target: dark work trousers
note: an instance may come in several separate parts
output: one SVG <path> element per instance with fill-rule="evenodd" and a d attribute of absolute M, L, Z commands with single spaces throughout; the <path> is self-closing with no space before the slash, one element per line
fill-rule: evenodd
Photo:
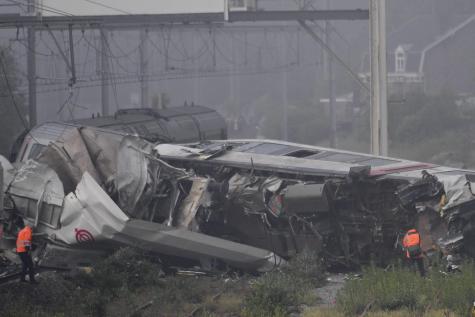
<path fill-rule="evenodd" d="M 35 281 L 34 274 L 35 276 L 34 269 L 34 265 L 31 256 L 29 252 L 20 252 L 18 254 L 20 258 L 22 263 L 21 280 L 21 281 L 25 281 L 25 277 L 28 272 L 30 283 L 34 283 Z"/>
<path fill-rule="evenodd" d="M 412 263 L 412 264 L 416 266 L 422 278 L 423 276 L 424 278 L 426 271 L 425 273 L 424 261 L 423 257 L 418 257 L 420 258 L 412 258 L 410 259 Z"/>

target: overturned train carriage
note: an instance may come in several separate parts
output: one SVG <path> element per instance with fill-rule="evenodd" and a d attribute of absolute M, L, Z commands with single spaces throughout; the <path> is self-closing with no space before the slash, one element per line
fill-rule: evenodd
<path fill-rule="evenodd" d="M 7 234 L 14 235 L 16 217 L 20 216 L 35 226 L 41 242 L 37 252 L 42 265 L 67 267 L 87 263 L 119 246 L 130 245 L 157 253 L 196 261 L 207 268 L 225 265 L 247 270 L 269 270 L 306 248 L 319 252 L 329 265 L 355 266 L 372 260 L 383 263 L 401 251 L 398 247 L 399 235 L 416 224 L 423 235 L 424 248 L 431 251 L 437 243 L 460 251 L 460 246 L 471 235 L 465 219 L 456 221 L 461 213 L 453 211 L 453 207 L 471 203 L 471 190 L 463 179 L 471 172 L 427 164 L 283 142 L 260 140 L 205 141 L 180 145 L 167 143 L 153 144 L 142 138 L 87 128 L 75 128 L 44 149 L 35 160 L 30 160 L 16 168 L 8 166 L 5 178 L 8 207 L 5 224 Z M 471 211 L 462 213 L 471 219 Z"/>
<path fill-rule="evenodd" d="M 192 106 L 172 107 L 164 109 L 143 108 L 133 109 L 121 109 L 112 116 L 99 116 L 92 118 L 75 120 L 67 123 L 52 122 L 44 123 L 36 127 L 31 131 L 26 131 L 18 138 L 13 147 L 10 156 L 10 161 L 24 161 L 36 157 L 49 143 L 66 138 L 70 131 L 82 126 L 93 127 L 101 131 L 114 131 L 120 134 L 127 134 L 136 135 L 151 142 L 181 143 L 212 139 L 227 139 L 227 128 L 225 120 L 216 110 L 203 106 L 194 105 Z"/>

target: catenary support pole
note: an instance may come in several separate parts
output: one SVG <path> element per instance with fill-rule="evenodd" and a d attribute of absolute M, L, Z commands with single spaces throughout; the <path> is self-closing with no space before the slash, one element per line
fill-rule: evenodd
<path fill-rule="evenodd" d="M 37 123 L 37 93 L 36 70 L 36 31 L 34 26 L 30 26 L 27 30 L 27 63 L 28 85 L 28 98 L 29 120 L 29 128 L 33 128 Z M 28 0 L 28 14 L 34 17 L 35 13 L 35 7 L 34 0 Z"/>
<path fill-rule="evenodd" d="M 141 104 L 142 107 L 149 107 L 149 87 L 147 78 L 148 72 L 148 45 L 147 40 L 148 34 L 148 30 L 144 28 L 140 30 L 140 44 L 139 48 L 140 58 L 140 74 Z"/>
<path fill-rule="evenodd" d="M 109 115 L 109 77 L 110 73 L 109 68 L 109 61 L 108 56 L 109 58 L 108 35 L 108 30 L 101 28 L 100 32 L 101 52 L 100 50 L 101 56 L 101 97 L 102 111 L 102 115 L 105 116 Z"/>
<path fill-rule="evenodd" d="M 282 96 L 283 100 L 282 129 L 282 140 L 288 141 L 288 109 L 289 105 L 288 92 L 288 73 L 286 69 L 284 69 L 282 75 Z M 282 40 L 281 43 L 282 65 L 286 65 L 288 62 L 288 44 L 283 31 L 281 35 Z"/>
<path fill-rule="evenodd" d="M 288 106 L 289 102 L 288 97 L 288 74 L 286 69 L 283 69 L 282 78 L 282 95 L 283 101 L 282 116 L 281 137 L 283 141 L 288 141 Z M 286 65 L 288 62 L 289 55 L 285 33 L 281 31 L 281 49 L 282 65 Z M 286 0 L 281 0 L 281 4 L 284 8 L 286 4 Z"/>
<path fill-rule="evenodd" d="M 334 85 L 333 64 L 333 59 L 331 54 L 327 50 L 326 53 L 327 74 L 328 92 L 329 107 L 330 125 L 330 148 L 336 148 L 337 144 L 336 143 L 337 126 L 335 103 Z M 328 47 L 331 48 L 331 25 L 329 21 L 325 21 L 325 42 Z M 327 0 L 327 10 L 331 9 L 330 8 L 330 0 Z"/>
<path fill-rule="evenodd" d="M 387 81 L 386 58 L 386 27 L 385 0 L 370 0 L 370 30 L 371 52 L 371 118 L 371 152 L 376 155 L 388 155 L 388 135 L 387 112 Z"/>

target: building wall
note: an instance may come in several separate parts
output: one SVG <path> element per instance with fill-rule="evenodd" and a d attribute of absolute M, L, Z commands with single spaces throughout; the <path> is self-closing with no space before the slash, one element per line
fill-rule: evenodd
<path fill-rule="evenodd" d="M 461 30 L 452 37 L 446 40 L 431 50 L 427 52 L 424 68 L 425 84 L 425 92 L 431 94 L 435 94 L 445 90 L 458 94 L 475 94 L 475 43 L 474 39 L 475 29 L 475 22 L 473 22 Z"/>

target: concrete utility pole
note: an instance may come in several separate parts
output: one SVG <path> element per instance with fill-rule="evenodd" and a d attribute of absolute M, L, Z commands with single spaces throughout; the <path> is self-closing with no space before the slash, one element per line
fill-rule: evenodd
<path fill-rule="evenodd" d="M 288 74 L 285 68 L 282 75 L 282 89 L 283 105 L 281 138 L 285 141 L 288 141 L 288 102 L 289 104 L 288 95 Z M 282 48 L 281 46 L 282 58 L 282 65 L 285 65 L 287 63 L 289 54 L 287 44 L 284 33 L 282 31 L 281 36 L 282 41 L 281 42 Z M 287 1 L 283 0 L 281 2 L 282 7 L 285 7 Z"/>
<path fill-rule="evenodd" d="M 147 78 L 148 72 L 148 47 L 147 42 L 148 30 L 144 29 L 140 29 L 140 45 L 139 49 L 140 53 L 140 76 L 141 98 L 141 107 L 149 107 L 149 87 Z"/>
<path fill-rule="evenodd" d="M 36 31 L 34 26 L 29 26 L 27 30 L 27 63 L 28 85 L 28 96 L 29 118 L 29 127 L 32 128 L 37 124 L 37 96 L 36 73 Z M 27 10 L 29 15 L 34 17 L 35 13 L 35 0 L 28 0 L 28 5 Z"/>
<path fill-rule="evenodd" d="M 101 56 L 101 91 L 102 111 L 102 115 L 105 116 L 109 115 L 109 77 L 110 73 L 109 68 L 108 51 L 109 53 L 108 40 L 108 30 L 101 28 L 100 31 L 101 52 L 100 50 Z"/>
<path fill-rule="evenodd" d="M 282 140 L 288 141 L 288 106 L 289 102 L 288 97 L 288 73 L 284 68 L 282 75 L 282 90 L 283 104 L 282 127 Z M 288 60 L 288 48 L 284 33 L 281 34 L 282 40 L 281 44 L 282 60 L 283 60 L 282 65 L 286 64 Z"/>
<path fill-rule="evenodd" d="M 370 0 L 370 29 L 371 51 L 371 143 L 371 152 L 376 155 L 388 156 L 388 133 L 387 110 L 387 80 L 386 57 L 386 0 Z"/>
<path fill-rule="evenodd" d="M 333 61 L 332 55 L 328 52 L 326 52 L 327 75 L 328 91 L 329 108 L 330 122 L 330 148 L 336 148 L 336 135 L 337 133 L 336 120 L 335 98 L 334 89 Z M 328 47 L 331 48 L 331 25 L 329 21 L 325 21 L 325 42 Z M 327 0 L 326 9 L 329 10 L 330 8 L 330 0 Z"/>

